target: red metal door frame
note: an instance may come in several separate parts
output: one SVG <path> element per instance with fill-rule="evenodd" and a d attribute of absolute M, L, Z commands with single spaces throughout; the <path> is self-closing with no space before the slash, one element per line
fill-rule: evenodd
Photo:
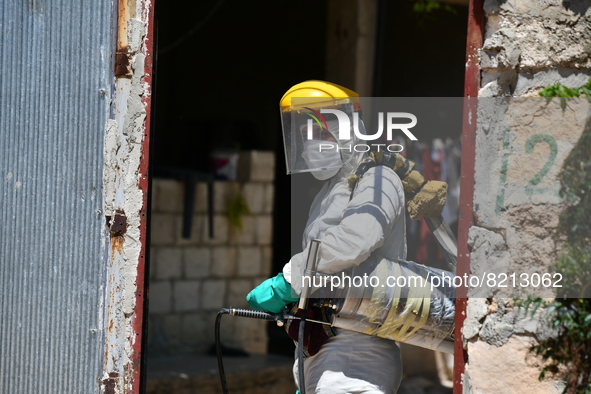
<path fill-rule="evenodd" d="M 150 193 L 150 149 L 152 93 L 153 89 L 154 41 L 154 0 L 118 0 L 118 43 L 115 64 L 115 71 L 116 77 L 131 77 L 130 61 L 127 45 L 127 26 L 130 16 L 130 9 L 135 9 L 139 1 L 140 8 L 145 13 L 141 17 L 146 23 L 146 35 L 143 42 L 144 70 L 135 70 L 143 73 L 141 80 L 143 88 L 142 104 L 145 110 L 145 118 L 143 126 L 144 133 L 141 144 L 141 156 L 139 165 L 138 188 L 142 192 L 141 208 L 139 214 L 140 250 L 138 259 L 135 285 L 135 304 L 130 324 L 132 329 L 130 362 L 131 367 L 126 375 L 124 384 L 129 393 L 137 394 L 145 391 L 146 374 L 144 353 L 147 341 L 148 285 L 148 275 L 150 231 L 149 226 L 150 203 L 149 199 Z M 109 392 L 108 385 L 105 392 Z M 111 391 L 116 392 L 112 386 Z"/>
<path fill-rule="evenodd" d="M 144 73 L 142 81 L 146 89 L 142 101 L 144 105 L 146 116 L 144 126 L 144 137 L 142 141 L 142 154 L 140 163 L 139 186 L 143 196 L 140 214 L 140 237 L 141 247 L 137 270 L 136 304 L 132 324 L 133 331 L 136 339 L 132 344 L 132 361 L 136 375 L 131 380 L 132 393 L 145 392 L 146 373 L 144 352 L 147 341 L 147 332 L 144 328 L 147 324 L 148 302 L 148 263 L 150 235 L 149 226 L 150 204 L 149 200 L 150 190 L 150 165 L 151 117 L 153 83 L 154 47 L 154 0 L 143 0 L 143 8 L 147 13 L 147 33 L 144 42 L 145 48 Z"/>
<path fill-rule="evenodd" d="M 475 143 L 477 104 L 478 91 L 480 87 L 480 79 L 479 52 L 482 47 L 484 30 L 483 0 L 470 0 L 469 7 L 464 94 L 465 99 L 464 108 L 462 134 L 462 147 L 460 193 L 460 203 L 458 229 L 458 253 L 457 276 L 463 276 L 470 273 L 470 259 L 468 247 L 468 231 L 474 222 L 473 211 L 475 156 Z M 454 380 L 453 390 L 454 394 L 461 394 L 463 390 L 462 378 L 468 358 L 467 352 L 463 348 L 462 328 L 466 316 L 467 288 L 458 288 L 456 303 L 455 328 L 454 335 L 455 340 L 454 353 Z"/>

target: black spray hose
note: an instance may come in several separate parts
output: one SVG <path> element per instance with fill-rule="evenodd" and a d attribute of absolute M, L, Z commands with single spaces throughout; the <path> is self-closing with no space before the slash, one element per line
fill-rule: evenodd
<path fill-rule="evenodd" d="M 298 332 L 298 370 L 299 390 L 300 394 L 306 394 L 304 372 L 304 329 L 308 310 L 308 306 L 306 306 L 301 317 Z"/>
<path fill-rule="evenodd" d="M 276 317 L 274 314 L 244 309 L 229 308 L 223 308 L 217 313 L 215 324 L 215 340 L 219 374 L 223 392 L 224 394 L 228 394 L 228 390 L 222 359 L 220 335 L 220 323 L 222 315 L 226 314 L 230 314 L 235 316 L 275 321 Z"/>

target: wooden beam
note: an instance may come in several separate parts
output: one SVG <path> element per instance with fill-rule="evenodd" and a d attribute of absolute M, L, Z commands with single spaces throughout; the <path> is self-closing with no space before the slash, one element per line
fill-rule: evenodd
<path fill-rule="evenodd" d="M 375 64 L 375 47 L 377 23 L 377 0 L 328 0 L 327 19 L 326 79 L 354 90 L 362 96 L 371 97 L 372 93 Z"/>

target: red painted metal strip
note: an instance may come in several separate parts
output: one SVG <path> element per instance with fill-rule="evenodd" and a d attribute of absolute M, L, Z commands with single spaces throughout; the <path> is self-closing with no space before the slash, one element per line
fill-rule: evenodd
<path fill-rule="evenodd" d="M 470 0 L 469 8 L 468 23 L 467 45 L 466 52 L 466 63 L 464 87 L 464 97 L 477 97 L 480 86 L 479 52 L 483 45 L 484 27 L 483 0 Z"/>
<path fill-rule="evenodd" d="M 483 0 L 470 0 L 469 8 L 468 29 L 464 91 L 465 95 L 462 134 L 462 152 L 460 190 L 460 204 L 458 228 L 458 254 L 457 275 L 462 276 L 470 273 L 470 263 L 468 245 L 468 230 L 474 223 L 473 211 L 475 156 L 475 145 L 477 102 L 478 92 L 480 85 L 479 49 L 482 49 L 484 29 Z M 463 390 L 462 377 L 468 360 L 468 356 L 463 347 L 463 340 L 461 332 L 466 315 L 467 288 L 458 288 L 456 303 L 454 358 L 454 383 L 453 390 L 454 394 L 461 394 Z"/>
<path fill-rule="evenodd" d="M 142 100 L 146 114 L 144 126 L 144 136 L 142 142 L 140 168 L 139 188 L 142 192 L 142 207 L 140 213 L 140 242 L 141 246 L 139 259 L 137 267 L 136 292 L 136 300 L 132 326 L 133 332 L 131 361 L 133 366 L 133 375 L 130 382 L 131 393 L 139 393 L 144 390 L 142 383 L 146 377 L 141 375 L 145 373 L 143 360 L 144 352 L 143 346 L 145 338 L 143 336 L 144 313 L 147 313 L 147 292 L 148 288 L 147 267 L 147 260 L 150 237 L 148 231 L 148 218 L 150 205 L 148 200 L 150 183 L 149 178 L 151 108 L 154 41 L 154 7 L 153 0 L 144 0 L 142 7 L 147 13 L 147 34 L 144 42 L 145 50 L 144 74 L 142 82 L 145 89 Z"/>

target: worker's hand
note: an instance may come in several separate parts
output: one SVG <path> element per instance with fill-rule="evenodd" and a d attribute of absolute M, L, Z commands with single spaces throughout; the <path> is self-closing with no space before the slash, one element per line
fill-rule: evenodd
<path fill-rule="evenodd" d="M 281 311 L 285 305 L 298 300 L 298 298 L 292 297 L 292 289 L 289 283 L 284 278 L 282 272 L 276 276 L 266 280 L 250 292 L 246 297 L 247 302 L 254 310 L 265 311 L 273 313 L 277 313 Z"/>
<path fill-rule="evenodd" d="M 419 192 L 407 200 L 407 209 L 410 215 L 413 220 L 419 220 L 423 218 L 434 218 L 439 216 L 442 212 L 446 202 L 447 183 L 439 181 L 427 181 L 422 187 Z"/>

